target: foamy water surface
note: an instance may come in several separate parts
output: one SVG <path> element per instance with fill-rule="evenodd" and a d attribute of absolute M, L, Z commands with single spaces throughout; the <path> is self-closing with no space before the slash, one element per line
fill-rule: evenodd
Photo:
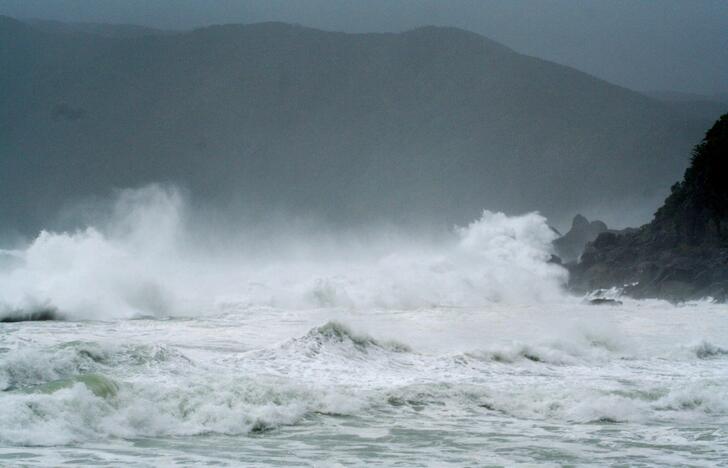
<path fill-rule="evenodd" d="M 287 249 L 255 255 L 249 252 L 220 256 L 185 243 L 184 209 L 174 192 L 154 188 L 123 194 L 111 223 L 68 232 L 43 234 L 27 245 L 0 255 L 0 318 L 10 322 L 0 324 L 0 465 L 48 466 L 53 465 L 158 466 L 212 464 L 225 466 L 376 465 L 437 466 L 542 465 L 720 466 L 728 456 L 728 306 L 705 301 L 678 305 L 621 298 L 621 305 L 595 306 L 564 292 L 565 271 L 548 261 L 553 233 L 538 214 L 510 217 L 492 213 L 438 241 L 354 243 L 351 239 L 310 249 Z"/>

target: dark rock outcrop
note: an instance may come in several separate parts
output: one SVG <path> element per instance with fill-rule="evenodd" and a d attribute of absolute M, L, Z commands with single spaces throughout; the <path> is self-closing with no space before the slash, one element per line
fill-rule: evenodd
<path fill-rule="evenodd" d="M 587 244 L 595 240 L 597 236 L 608 229 L 605 223 L 597 220 L 589 222 L 587 218 L 579 214 L 573 218 L 571 229 L 565 234 L 554 241 L 554 247 L 558 256 L 565 262 L 569 262 L 578 260 Z"/>
<path fill-rule="evenodd" d="M 728 300 L 728 114 L 724 114 L 710 129 L 701 143 L 694 148 L 690 167 L 686 170 L 684 179 L 673 186 L 672 192 L 656 213 L 652 222 L 637 229 L 602 233 L 592 242 L 588 244 L 579 263 L 571 265 L 571 287 L 579 292 L 602 288 L 623 287 L 626 294 L 636 297 L 658 297 L 676 301 L 703 298 L 709 296 L 721 301 Z"/>

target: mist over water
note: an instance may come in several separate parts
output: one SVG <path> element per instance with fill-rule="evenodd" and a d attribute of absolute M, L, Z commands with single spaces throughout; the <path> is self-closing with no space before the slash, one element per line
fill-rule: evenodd
<path fill-rule="evenodd" d="M 357 232 L 294 219 L 247 225 L 239 220 L 222 220 L 196 208 L 173 186 L 153 185 L 119 192 L 113 200 L 87 207 L 77 230 L 43 232 L 22 247 L 0 253 L 0 320 L 0 344 L 0 461 L 39 466 L 68 462 L 149 465 L 214 463 L 287 466 L 328 460 L 334 464 L 377 465 L 560 464 L 599 465 L 644 460 L 646 465 L 715 465 L 728 456 L 725 370 L 728 357 L 728 309 L 709 300 L 678 305 L 621 298 L 622 305 L 595 307 L 565 292 L 566 270 L 549 262 L 554 232 L 536 212 L 512 217 L 488 211 L 470 224 L 439 233 L 379 226 Z"/>
<path fill-rule="evenodd" d="M 721 2 L 683 3 L 569 1 L 340 1 L 58 0 L 55 6 L 33 0 L 3 0 L 0 12 L 0 466 L 580 466 L 728 467 L 728 308 L 726 296 L 724 153 L 728 132 L 722 68 L 725 8 Z M 677 303 L 624 296 L 695 299 Z M 577 295 L 595 285 L 609 288 Z"/>
<path fill-rule="evenodd" d="M 148 316 L 185 316 L 210 314 L 227 302 L 257 306 L 299 308 L 322 307 L 382 307 L 400 309 L 445 306 L 479 306 L 496 302 L 525 303 L 556 300 L 562 296 L 560 289 L 567 277 L 564 270 L 547 262 L 551 254 L 550 242 L 556 237 L 543 218 L 534 213 L 516 217 L 485 211 L 481 218 L 464 227 L 455 227 L 448 235 L 436 240 L 417 233 L 370 232 L 363 238 L 349 231 L 339 235 L 324 227 L 287 225 L 282 222 L 237 230 L 234 225 L 216 226 L 214 231 L 227 233 L 207 240 L 196 226 L 195 214 L 188 211 L 182 195 L 173 187 L 152 186 L 121 192 L 103 221 L 69 232 L 41 232 L 24 250 L 3 251 L 5 265 L 0 272 L 2 314 L 8 316 L 49 309 L 62 318 L 102 320 Z"/>

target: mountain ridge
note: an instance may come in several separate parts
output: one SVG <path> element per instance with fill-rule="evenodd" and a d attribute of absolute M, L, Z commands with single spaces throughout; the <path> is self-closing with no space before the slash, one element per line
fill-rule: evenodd
<path fill-rule="evenodd" d="M 638 199 L 648 193 L 663 193 L 684 165 L 683 154 L 704 122 L 677 114 L 658 101 L 567 67 L 520 54 L 488 38 L 456 28 L 424 27 L 401 33 L 354 34 L 330 32 L 282 23 L 210 26 L 189 32 L 122 38 L 42 33 L 29 26 L 12 47 L 0 48 L 6 92 L 0 98 L 6 121 L 0 177 L 6 201 L 11 193 L 14 201 L 0 205 L 0 215 L 14 224 L 37 224 L 65 200 L 99 194 L 110 188 L 165 180 L 184 185 L 196 194 L 236 208 L 251 206 L 309 212 L 347 222 L 379 216 L 394 218 L 438 218 L 446 222 L 465 223 L 485 208 L 515 212 L 539 210 L 553 218 L 598 205 L 611 192 Z M 25 184 L 18 183 L 16 175 L 28 178 Z"/>

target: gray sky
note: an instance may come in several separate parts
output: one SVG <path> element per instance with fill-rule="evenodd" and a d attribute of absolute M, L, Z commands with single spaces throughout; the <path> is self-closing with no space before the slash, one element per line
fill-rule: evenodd
<path fill-rule="evenodd" d="M 426 24 L 451 25 L 474 31 L 501 42 L 520 52 L 566 64 L 618 84 L 637 90 L 675 91 L 706 94 L 728 93 L 728 0 L 364 0 L 20 0 L 0 0 L 0 13 L 16 17 L 33 17 L 68 21 L 130 23 L 165 28 L 188 28 L 211 24 L 238 22 L 287 21 L 324 29 L 357 32 L 382 31 L 399 31 Z"/>

